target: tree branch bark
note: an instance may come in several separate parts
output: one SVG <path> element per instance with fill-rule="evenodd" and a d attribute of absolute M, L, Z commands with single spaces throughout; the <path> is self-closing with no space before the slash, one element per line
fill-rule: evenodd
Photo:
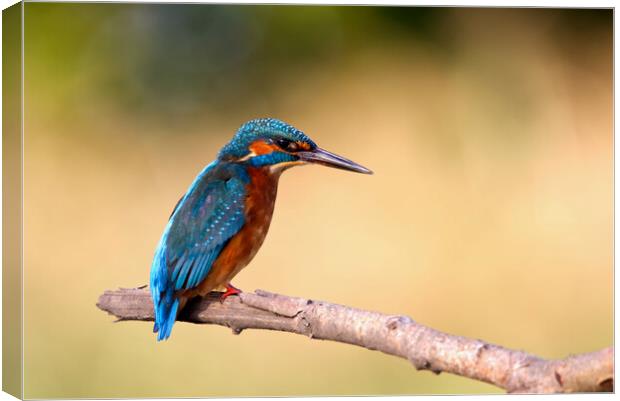
<path fill-rule="evenodd" d="M 546 360 L 521 351 L 509 349 L 482 341 L 444 333 L 418 323 L 405 316 L 392 316 L 325 302 L 285 296 L 258 290 L 254 293 L 243 293 L 238 297 L 229 297 L 222 304 L 218 301 L 220 293 L 213 293 L 203 299 L 197 298 L 187 306 L 177 320 L 205 324 L 215 324 L 230 327 L 236 335 L 245 329 L 262 329 L 282 331 L 305 335 L 311 338 L 335 341 L 359 346 L 407 359 L 419 370 L 429 370 L 435 373 L 446 372 L 489 383 L 513 393 L 608 392 L 613 392 L 613 347 L 590 353 L 572 356 L 559 360 Z M 97 306 L 122 320 L 153 320 L 153 305 L 147 288 L 109 290 L 100 296 Z"/>

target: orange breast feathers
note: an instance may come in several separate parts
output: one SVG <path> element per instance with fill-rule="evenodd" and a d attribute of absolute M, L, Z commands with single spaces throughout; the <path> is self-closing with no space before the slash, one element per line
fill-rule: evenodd
<path fill-rule="evenodd" d="M 192 297 L 198 295 L 204 296 L 209 292 L 224 286 L 230 282 L 235 275 L 251 261 L 264 241 L 272 218 L 277 190 L 279 174 L 274 174 L 265 168 L 249 168 L 250 182 L 247 186 L 247 194 L 245 209 L 245 223 L 242 229 L 234 236 L 230 240 L 215 261 L 208 275 L 198 287 L 184 292 L 183 296 Z"/>

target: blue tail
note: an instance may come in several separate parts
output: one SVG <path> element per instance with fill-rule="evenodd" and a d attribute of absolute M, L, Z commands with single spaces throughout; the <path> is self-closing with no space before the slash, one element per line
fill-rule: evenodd
<path fill-rule="evenodd" d="M 179 300 L 173 297 L 170 292 L 166 292 L 163 297 L 155 308 L 155 319 L 154 332 L 158 332 L 157 339 L 159 341 L 168 339 L 171 333 L 174 323 L 175 323 L 179 304 Z"/>
<path fill-rule="evenodd" d="M 174 295 L 174 288 L 170 288 L 168 284 L 168 270 L 166 265 L 165 246 L 165 235 L 156 252 L 151 269 L 150 286 L 154 307 L 155 322 L 153 331 L 157 333 L 157 341 L 165 340 L 169 337 L 176 319 L 179 306 L 179 300 Z"/>

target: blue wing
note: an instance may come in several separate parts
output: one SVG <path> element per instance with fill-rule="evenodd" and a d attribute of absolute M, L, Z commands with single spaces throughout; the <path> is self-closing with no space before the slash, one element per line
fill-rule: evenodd
<path fill-rule="evenodd" d="M 151 288 L 155 309 L 155 329 L 159 340 L 168 338 L 177 315 L 178 301 L 173 294 L 180 290 L 194 288 L 202 282 L 209 272 L 213 264 L 228 241 L 240 230 L 244 223 L 244 201 L 246 194 L 247 177 L 244 171 L 238 171 L 230 166 L 224 168 L 220 165 L 213 164 L 207 167 L 196 179 L 184 197 L 180 200 L 169 221 L 156 252 L 151 271 Z"/>

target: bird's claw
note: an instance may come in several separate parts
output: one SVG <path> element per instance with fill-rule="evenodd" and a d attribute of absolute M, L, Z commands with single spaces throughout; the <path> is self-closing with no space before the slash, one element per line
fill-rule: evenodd
<path fill-rule="evenodd" d="M 221 295 L 219 300 L 221 304 L 222 303 L 223 303 L 225 299 L 232 295 L 239 295 L 242 291 L 239 289 L 235 287 L 230 284 L 226 284 L 226 291 Z"/>

